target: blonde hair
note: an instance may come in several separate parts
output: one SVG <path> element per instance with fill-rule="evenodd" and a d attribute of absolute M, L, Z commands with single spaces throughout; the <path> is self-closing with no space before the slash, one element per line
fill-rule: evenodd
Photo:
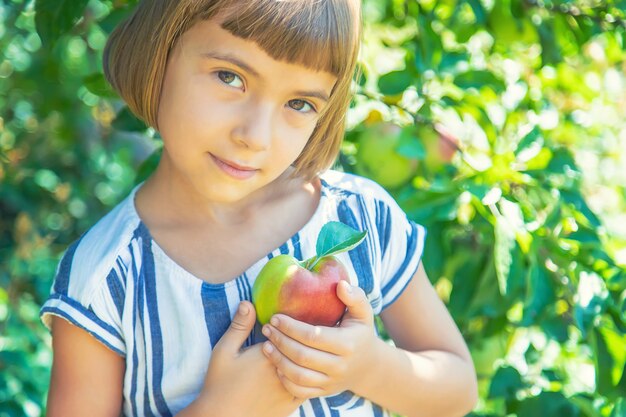
<path fill-rule="evenodd" d="M 337 77 L 328 103 L 303 151 L 294 163 L 295 173 L 309 179 L 331 166 L 338 154 L 345 131 L 345 116 L 352 97 L 351 87 L 356 68 L 361 36 L 360 0 L 141 0 L 134 12 L 112 32 L 105 47 L 103 63 L 105 77 L 127 104 L 130 110 L 152 127 L 158 130 L 157 115 L 168 56 L 179 38 L 198 21 L 219 17 L 224 28 L 234 35 L 255 42 L 274 59 L 299 64 L 311 69 L 331 73 Z"/>

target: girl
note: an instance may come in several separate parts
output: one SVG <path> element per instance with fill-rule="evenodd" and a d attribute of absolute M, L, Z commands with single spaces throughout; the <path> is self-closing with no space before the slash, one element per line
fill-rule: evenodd
<path fill-rule="evenodd" d="M 42 320 L 52 329 L 54 355 L 48 405 L 48 416 L 214 416 L 221 417 L 342 416 L 389 416 L 392 411 L 409 416 L 460 416 L 470 411 L 476 401 L 476 380 L 470 356 L 458 329 L 433 290 L 420 263 L 424 240 L 424 228 L 411 222 L 381 187 L 365 179 L 328 169 L 339 151 L 359 47 L 361 6 L 357 0 L 142 0 L 133 15 L 112 33 L 105 50 L 105 75 L 133 111 L 162 134 L 164 149 L 156 172 L 69 248 L 60 263 L 51 296 L 42 309 Z M 315 327 L 278 314 L 262 329 L 258 327 L 249 292 L 260 269 L 272 257 L 285 252 L 302 259 L 313 256 L 320 227 L 334 219 L 369 233 L 366 242 L 339 257 L 350 269 L 353 285 L 339 285 L 337 293 L 348 309 L 339 327 Z M 375 335 L 374 314 L 379 314 L 396 345 L 387 344 Z"/>

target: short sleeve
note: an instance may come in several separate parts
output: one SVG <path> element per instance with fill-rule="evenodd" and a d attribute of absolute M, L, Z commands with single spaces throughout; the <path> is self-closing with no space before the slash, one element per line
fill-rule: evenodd
<path fill-rule="evenodd" d="M 82 265 L 89 264 L 80 258 L 86 249 L 80 240 L 69 247 L 59 264 L 49 297 L 40 310 L 40 317 L 45 326 L 50 330 L 52 316 L 58 316 L 86 331 L 106 346 L 121 356 L 127 355 L 122 330 L 122 319 L 124 300 L 124 293 L 123 272 L 118 261 L 108 272 L 99 272 L 100 268 L 86 268 Z"/>
<path fill-rule="evenodd" d="M 380 280 L 383 310 L 390 305 L 399 297 L 418 269 L 423 253 L 426 234 L 426 228 L 410 220 L 406 214 L 391 196 L 386 191 L 381 190 L 377 204 L 376 211 L 381 257 L 381 275 Z"/>

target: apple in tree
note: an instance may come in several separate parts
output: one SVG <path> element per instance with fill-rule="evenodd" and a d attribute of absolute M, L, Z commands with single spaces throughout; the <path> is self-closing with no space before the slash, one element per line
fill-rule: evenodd
<path fill-rule="evenodd" d="M 457 137 L 448 129 L 443 125 L 438 123 L 434 125 L 434 130 L 438 133 L 439 154 L 444 162 L 449 163 L 451 162 L 455 154 L 459 149 L 459 141 Z"/>
<path fill-rule="evenodd" d="M 396 188 L 406 183 L 415 175 L 418 163 L 417 159 L 408 157 L 398 151 L 403 141 L 403 135 L 407 133 L 399 126 L 391 123 L 387 122 L 373 125 L 364 130 L 359 136 L 359 144 L 356 157 L 357 161 L 356 170 L 357 174 L 370 178 L 386 188 Z"/>
<path fill-rule="evenodd" d="M 340 222 L 329 222 L 323 226 L 318 237 L 315 256 L 304 261 L 300 261 L 289 255 L 279 255 L 268 261 L 255 280 L 252 291 L 252 300 L 255 306 L 258 320 L 262 324 L 267 324 L 273 315 L 279 313 L 285 314 L 295 319 L 315 325 L 333 326 L 337 324 L 345 311 L 345 306 L 335 293 L 340 280 L 350 281 L 347 269 L 334 255 L 352 249 L 362 242 L 367 232 L 360 232 Z"/>

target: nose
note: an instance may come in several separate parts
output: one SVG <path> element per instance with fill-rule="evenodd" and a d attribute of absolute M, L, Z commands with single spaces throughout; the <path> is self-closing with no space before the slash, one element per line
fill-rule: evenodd
<path fill-rule="evenodd" d="M 255 151 L 261 151 L 266 150 L 270 147 L 273 131 L 273 112 L 270 104 L 256 103 L 248 103 L 244 111 L 240 112 L 240 118 L 236 124 L 232 132 L 232 139 L 239 145 Z"/>

